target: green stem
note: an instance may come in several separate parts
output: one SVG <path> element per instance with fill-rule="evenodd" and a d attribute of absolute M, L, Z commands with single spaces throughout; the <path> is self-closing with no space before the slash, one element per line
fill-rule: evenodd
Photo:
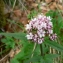
<path fill-rule="evenodd" d="M 41 43 L 40 46 L 41 56 L 45 55 L 43 53 L 43 48 Z"/>
<path fill-rule="evenodd" d="M 34 52 L 36 48 L 36 44 L 37 45 L 35 42 L 32 52 L 33 52 L 31 56 L 32 59 Z"/>

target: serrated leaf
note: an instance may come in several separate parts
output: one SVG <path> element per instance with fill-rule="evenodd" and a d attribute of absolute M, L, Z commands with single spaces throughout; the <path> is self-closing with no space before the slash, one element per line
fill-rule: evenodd
<path fill-rule="evenodd" d="M 25 38 L 26 34 L 22 32 L 20 33 L 0 33 L 0 35 L 6 36 L 13 37 L 16 39 L 19 39 L 25 42 L 28 41 L 26 37 Z"/>
<path fill-rule="evenodd" d="M 53 59 L 59 57 L 59 55 L 57 54 L 47 54 L 46 53 L 45 58 Z"/>
<path fill-rule="evenodd" d="M 12 63 L 19 63 L 19 61 L 17 59 L 13 59 L 9 62 Z"/>
<path fill-rule="evenodd" d="M 46 42 L 43 42 L 47 45 L 48 45 L 53 48 L 59 51 L 63 52 L 63 46 L 54 41 L 51 41 L 47 39 Z"/>
<path fill-rule="evenodd" d="M 15 46 L 15 44 L 14 39 L 8 36 L 7 36 L 4 38 L 0 40 L 4 43 L 5 43 L 7 49 L 8 48 L 14 48 Z M 11 46 L 11 44 L 12 44 L 12 45 Z"/>
<path fill-rule="evenodd" d="M 28 63 L 33 62 L 31 63 L 39 62 L 41 58 L 41 56 L 36 56 L 32 58 L 31 58 L 28 60 L 24 61 L 24 63 Z"/>

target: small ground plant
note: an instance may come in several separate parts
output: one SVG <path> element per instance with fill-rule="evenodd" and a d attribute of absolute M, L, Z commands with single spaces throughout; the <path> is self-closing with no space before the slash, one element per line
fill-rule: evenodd
<path fill-rule="evenodd" d="M 14 59 L 12 59 L 11 63 L 15 63 L 13 62 L 18 63 L 61 63 L 63 54 L 62 55 L 63 49 L 62 43 L 63 39 L 62 40 L 63 36 L 63 35 L 61 31 L 62 31 L 63 27 L 63 23 L 62 18 L 59 12 L 57 11 L 48 11 L 50 12 L 46 13 L 46 16 L 42 15 L 40 15 L 37 17 L 33 19 L 29 22 L 30 23 L 26 25 L 26 29 L 27 33 L 22 34 L 22 38 L 21 36 L 22 39 L 21 44 L 24 46 L 21 48 L 21 52 L 17 55 L 16 55 Z M 49 16 L 51 17 L 48 17 Z"/>
<path fill-rule="evenodd" d="M 62 40 L 63 42 L 63 32 L 62 34 L 63 28 L 63 20 L 59 12 L 57 11 L 50 11 L 46 13 L 46 16 L 45 16 L 42 14 L 39 15 L 32 19 L 31 20 L 29 23 L 29 24 L 26 25 L 26 29 L 25 27 L 27 33 L 22 32 L 20 33 L 1 33 L 1 35 L 13 37 L 13 38 L 21 40 L 20 43 L 22 45 L 21 50 L 21 52 L 14 57 L 11 61 L 10 63 L 61 63 L 63 58 L 63 52 L 62 54 L 63 50 L 63 46 L 61 45 L 63 45 Z"/>

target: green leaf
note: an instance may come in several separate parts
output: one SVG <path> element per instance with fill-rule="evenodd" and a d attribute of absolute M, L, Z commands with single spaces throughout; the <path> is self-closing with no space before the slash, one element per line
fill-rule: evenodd
<path fill-rule="evenodd" d="M 13 59 L 9 62 L 12 63 L 19 63 L 19 61 L 17 59 Z"/>
<path fill-rule="evenodd" d="M 44 59 L 44 63 L 53 63 L 53 60 L 49 58 L 45 58 L 47 59 Z"/>
<path fill-rule="evenodd" d="M 0 35 L 6 36 L 13 37 L 16 39 L 19 39 L 25 42 L 28 41 L 26 37 L 25 38 L 26 34 L 22 32 L 20 33 L 0 33 Z"/>
<path fill-rule="evenodd" d="M 45 14 L 47 15 L 45 16 L 51 16 L 52 17 L 53 29 L 54 33 L 57 33 L 55 34 L 60 35 L 60 31 L 62 27 L 63 29 L 63 20 L 62 16 L 61 16 L 59 11 L 57 10 L 55 11 L 51 10 Z"/>
<path fill-rule="evenodd" d="M 54 41 L 51 41 L 47 39 L 47 41 L 46 39 L 44 43 L 47 45 L 48 45 L 53 48 L 59 51 L 63 52 L 63 46 Z"/>
<path fill-rule="evenodd" d="M 40 63 L 53 63 L 53 59 L 57 58 L 59 55 L 57 54 L 45 54 L 45 56 L 43 57 L 41 57 Z"/>
<path fill-rule="evenodd" d="M 29 59 L 25 61 L 24 62 L 24 63 L 28 63 L 33 62 L 31 63 L 40 62 L 41 56 L 34 56 L 34 57 Z"/>
<path fill-rule="evenodd" d="M 47 54 L 46 53 L 45 58 L 53 59 L 59 57 L 59 55 L 57 54 Z"/>
<path fill-rule="evenodd" d="M 7 36 L 4 38 L 0 40 L 4 43 L 5 43 L 7 49 L 8 48 L 14 48 L 15 46 L 15 42 L 13 38 L 8 36 Z"/>
<path fill-rule="evenodd" d="M 23 47 L 21 48 L 21 52 L 15 56 L 15 60 L 16 59 L 20 62 L 24 61 L 30 58 L 31 56 L 34 44 L 32 44 L 28 42 L 22 42 L 24 43 L 21 42 Z"/>
<path fill-rule="evenodd" d="M 38 13 L 38 11 L 34 10 L 33 9 L 30 13 L 30 14 L 27 15 L 27 18 L 30 19 L 34 18 Z"/>
<path fill-rule="evenodd" d="M 45 63 L 45 61 L 42 57 L 40 60 L 40 63 Z"/>

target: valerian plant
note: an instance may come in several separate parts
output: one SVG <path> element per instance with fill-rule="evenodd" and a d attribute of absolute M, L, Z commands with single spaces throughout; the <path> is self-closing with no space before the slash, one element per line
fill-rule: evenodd
<path fill-rule="evenodd" d="M 63 39 L 62 38 L 60 35 L 60 31 L 62 27 L 63 29 L 62 25 L 63 26 L 61 19 L 59 23 L 59 18 L 62 18 L 60 17 L 59 17 L 59 13 L 54 11 L 49 11 L 46 15 L 45 17 L 43 14 L 41 14 L 36 17 L 32 19 L 31 20 L 29 23 L 28 25 L 27 23 L 25 30 L 26 28 L 27 33 L 23 33 L 26 35 L 22 35 L 21 39 L 22 37 L 21 44 L 24 46 L 21 48 L 21 52 L 17 55 L 16 55 L 14 59 L 12 59 L 11 63 L 15 63 L 13 62 L 18 63 L 56 63 L 54 62 L 59 63 L 60 63 L 60 59 L 57 58 L 58 57 L 62 56 L 61 55 L 61 52 L 63 52 L 63 46 L 58 43 L 59 42 L 59 38 Z M 50 51 L 50 47 L 56 50 L 56 53 L 51 53 Z M 56 61 L 53 60 L 56 58 L 56 60 Z M 23 39 L 24 37 L 24 41 Z M 54 50 L 53 52 L 55 52 Z M 59 24 L 61 25 L 58 25 Z"/>
<path fill-rule="evenodd" d="M 27 33 L 22 32 L 20 33 L 0 33 L 0 35 L 9 36 L 14 38 L 17 39 L 21 40 L 20 44 L 22 45 L 21 50 L 21 52 L 14 57 L 11 61 L 10 63 L 60 63 L 60 59 L 56 58 L 59 57 L 63 54 L 60 53 L 63 52 L 63 46 L 61 45 L 60 45 L 61 43 L 62 45 L 63 35 L 62 37 L 62 32 L 59 30 L 62 30 L 63 26 L 62 18 L 61 17 L 58 12 L 57 10 L 57 12 L 53 11 L 49 11 L 46 15 L 46 16 L 42 14 L 41 14 L 36 17 L 32 19 L 31 20 L 26 26 L 26 28 L 25 28 Z M 56 53 L 52 53 L 50 52 L 50 48 L 52 48 L 56 50 Z M 60 44 L 59 45 L 59 42 L 60 40 Z M 57 59 L 56 60 L 56 61 L 53 60 Z M 54 50 L 53 52 L 55 52 Z"/>

